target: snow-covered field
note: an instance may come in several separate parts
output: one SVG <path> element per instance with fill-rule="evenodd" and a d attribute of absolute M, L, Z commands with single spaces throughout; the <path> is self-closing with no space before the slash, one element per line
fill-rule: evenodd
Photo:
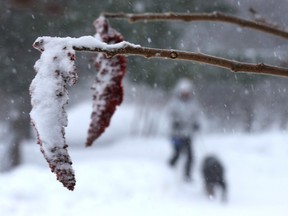
<path fill-rule="evenodd" d="M 103 138 L 101 143 L 90 148 L 83 148 L 88 125 L 84 125 L 85 121 L 89 118 L 89 113 L 84 112 L 86 108 L 82 106 L 70 112 L 70 126 L 67 131 L 67 138 L 71 145 L 69 149 L 76 175 L 76 189 L 72 192 L 67 190 L 56 180 L 55 175 L 51 173 L 34 140 L 26 142 L 23 147 L 23 155 L 24 163 L 14 171 L 0 174 L 0 216 L 60 216 L 99 215 L 104 216 L 117 215 L 134 216 L 138 215 L 195 216 L 211 215 L 216 216 L 264 216 L 268 215 L 283 216 L 288 215 L 288 134 L 281 132 L 271 132 L 264 134 L 245 135 L 241 134 L 199 134 L 195 141 L 195 168 L 193 172 L 193 181 L 189 183 L 183 181 L 182 176 L 183 160 L 180 160 L 176 167 L 172 169 L 166 164 L 171 152 L 169 141 L 166 136 L 162 135 L 147 137 L 132 135 L 130 126 L 133 109 L 125 105 L 116 112 L 111 126 Z M 204 195 L 200 169 L 201 161 L 205 155 L 211 153 L 216 154 L 222 161 L 226 169 L 226 178 L 228 182 L 228 203 L 221 203 L 219 199 L 210 200 Z M 87 114 L 88 118 L 83 115 L 79 116 L 79 112 Z M 110 139 L 104 137 L 109 135 Z"/>

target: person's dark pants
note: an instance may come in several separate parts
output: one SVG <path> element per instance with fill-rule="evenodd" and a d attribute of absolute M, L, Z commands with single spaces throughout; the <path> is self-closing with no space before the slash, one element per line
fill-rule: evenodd
<path fill-rule="evenodd" d="M 174 166 L 178 160 L 181 153 L 186 155 L 186 159 L 184 167 L 184 175 L 186 179 L 190 179 L 191 177 L 191 168 L 193 164 L 193 156 L 192 149 L 191 145 L 192 145 L 190 137 L 183 137 L 179 138 L 172 138 L 172 142 L 174 146 L 174 151 L 172 156 L 169 162 L 171 166 Z"/>

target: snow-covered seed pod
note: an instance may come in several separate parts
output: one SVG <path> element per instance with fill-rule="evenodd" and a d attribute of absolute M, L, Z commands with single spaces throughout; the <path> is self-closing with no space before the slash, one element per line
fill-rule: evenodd
<path fill-rule="evenodd" d="M 97 72 L 94 83 L 92 87 L 93 95 L 93 110 L 91 116 L 91 122 L 88 131 L 88 137 L 86 142 L 86 146 L 91 146 L 94 141 L 102 134 L 109 125 L 111 118 L 115 111 L 117 106 L 120 105 L 123 99 L 123 91 L 122 80 L 126 72 L 126 57 L 117 55 L 113 57 L 107 57 L 102 53 L 98 53 L 95 58 L 94 62 Z M 118 32 L 114 29 L 109 26 L 107 21 L 104 17 L 100 17 L 93 23 L 96 29 L 96 33 L 95 37 L 99 40 L 108 44 L 114 44 L 123 41 L 123 36 Z"/>
<path fill-rule="evenodd" d="M 67 150 L 68 145 L 66 144 L 64 128 L 68 125 L 67 116 L 65 109 L 65 106 L 68 102 L 68 96 L 67 85 L 72 85 L 76 83 L 77 79 L 76 69 L 74 64 L 75 58 L 75 51 L 70 47 L 65 46 L 65 39 L 62 40 L 58 38 L 41 37 L 37 39 L 33 45 L 34 47 L 42 52 L 40 59 L 36 62 L 34 67 L 37 73 L 30 86 L 31 101 L 32 107 L 30 114 L 32 125 L 35 129 L 37 137 L 37 142 L 40 146 L 40 149 L 49 165 L 51 171 L 55 173 L 59 181 L 70 190 L 73 190 L 76 182 L 71 160 Z"/>

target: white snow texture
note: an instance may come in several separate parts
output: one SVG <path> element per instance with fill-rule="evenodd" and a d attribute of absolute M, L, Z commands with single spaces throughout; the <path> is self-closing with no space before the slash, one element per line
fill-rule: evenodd
<path fill-rule="evenodd" d="M 62 182 L 64 186 L 74 188 L 75 183 L 74 172 L 71 166 L 72 163 L 68 154 L 64 128 L 68 125 L 67 116 L 65 109 L 65 106 L 68 102 L 68 98 L 67 85 L 73 85 L 78 80 L 74 63 L 75 59 L 75 52 L 72 47 L 65 44 L 66 39 L 43 37 L 45 38 L 39 38 L 34 42 L 34 47 L 42 51 L 41 57 L 35 64 L 35 69 L 37 73 L 31 84 L 30 88 L 32 109 L 30 113 L 32 124 L 36 129 L 38 143 L 44 156 L 49 164 L 51 170 L 57 174 L 57 179 Z"/>
<path fill-rule="evenodd" d="M 130 132 L 133 120 L 132 114 L 138 110 L 133 106 L 124 103 L 119 108 L 112 119 L 111 125 L 102 138 L 103 145 L 95 145 L 88 149 L 82 146 L 86 138 L 86 131 L 90 116 L 91 104 L 87 102 L 74 107 L 68 111 L 69 123 L 67 130 L 67 138 L 75 143 L 69 150 L 74 162 L 74 168 L 77 173 L 77 186 L 72 193 L 60 185 L 48 171 L 34 140 L 22 145 L 23 153 L 23 164 L 12 172 L 0 173 L 0 216 L 77 216 L 81 215 L 86 216 L 113 216 L 117 215 L 136 216 L 158 216 L 162 215 L 169 216 L 272 216 L 286 216 L 288 211 L 287 200 L 288 186 L 287 188 L 288 176 L 287 167 L 288 159 L 287 132 L 268 132 L 264 134 L 199 134 L 194 143 L 195 157 L 195 167 L 193 171 L 193 182 L 185 183 L 182 178 L 183 164 L 183 159 L 172 169 L 166 164 L 171 152 L 171 146 L 166 136 L 160 135 L 156 137 L 134 137 Z M 205 196 L 199 168 L 205 154 L 216 154 L 224 164 L 226 171 L 225 175 L 228 183 L 228 202 L 223 205 L 218 198 L 210 200 Z M 164 128 L 166 122 L 160 121 L 159 126 Z M 162 114 L 157 110 L 157 115 Z"/>
<path fill-rule="evenodd" d="M 136 46 L 125 41 L 117 44 L 108 45 L 96 38 L 91 36 L 85 36 L 78 38 L 69 38 L 47 37 L 38 37 L 32 46 L 42 52 L 40 59 L 36 62 L 34 67 L 37 73 L 31 84 L 30 88 L 32 109 L 30 113 L 32 124 L 35 128 L 40 146 L 41 150 L 50 166 L 51 170 L 57 174 L 57 179 L 63 183 L 67 181 L 74 181 L 74 173 L 71 165 L 72 163 L 68 154 L 64 128 L 68 125 L 65 106 L 68 102 L 68 98 L 67 85 L 72 85 L 76 83 L 77 79 L 76 69 L 74 64 L 75 60 L 75 50 L 72 48 L 75 46 L 79 48 L 87 47 L 90 49 L 97 48 L 109 50 L 110 49 L 118 49 L 129 45 Z"/>

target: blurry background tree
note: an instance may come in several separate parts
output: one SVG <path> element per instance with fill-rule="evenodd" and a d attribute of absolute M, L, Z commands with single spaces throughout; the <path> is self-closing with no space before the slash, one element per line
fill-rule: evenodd
<path fill-rule="evenodd" d="M 8 161 L 0 165 L 0 170 L 7 170 L 20 163 L 19 144 L 30 136 L 30 98 L 28 89 L 34 74 L 33 65 L 40 54 L 30 46 L 38 36 L 48 35 L 53 36 L 69 36 L 76 37 L 95 34 L 92 24 L 101 12 L 127 12 L 131 13 L 156 12 L 204 12 L 219 11 L 236 14 L 253 19 L 253 15 L 248 8 L 254 8 L 266 18 L 284 27 L 288 19 L 280 14 L 286 14 L 286 0 L 272 0 L 264 4 L 260 1 L 243 1 L 221 0 L 211 1 L 191 0 L 182 0 L 165 2 L 158 0 L 131 0 L 127 1 L 107 0 L 96 1 L 90 0 L 47 0 L 42 2 L 35 0 L 1 0 L 0 15 L 0 95 L 2 100 L 0 116 L 1 130 L 0 153 L 1 161 Z M 179 77 L 185 76 L 194 80 L 197 95 L 204 108 L 204 112 L 209 118 L 214 120 L 216 129 L 221 131 L 227 128 L 248 131 L 265 129 L 274 121 L 280 124 L 282 128 L 286 127 L 288 115 L 286 107 L 288 100 L 286 92 L 287 80 L 280 78 L 242 74 L 236 75 L 222 69 L 184 62 L 176 62 L 160 60 L 146 60 L 142 58 L 130 57 L 129 61 L 127 79 L 134 84 L 144 84 L 149 86 L 153 89 L 161 89 L 164 95 L 172 87 Z M 160 22 L 128 24 L 124 21 L 110 20 L 112 26 L 121 32 L 127 41 L 145 46 L 151 46 L 161 48 L 172 48 L 207 53 L 230 58 L 252 62 L 264 61 L 268 63 L 287 65 L 286 41 L 279 38 L 229 25 L 210 23 Z M 71 95 L 71 97 L 81 94 L 83 86 L 89 90 L 86 86 L 93 76 L 94 68 L 89 65 L 91 55 L 82 53 L 78 56 L 77 66 L 79 71 L 83 71 L 80 75 L 78 87 L 81 91 Z M 268 112 L 270 115 L 261 115 Z"/>

